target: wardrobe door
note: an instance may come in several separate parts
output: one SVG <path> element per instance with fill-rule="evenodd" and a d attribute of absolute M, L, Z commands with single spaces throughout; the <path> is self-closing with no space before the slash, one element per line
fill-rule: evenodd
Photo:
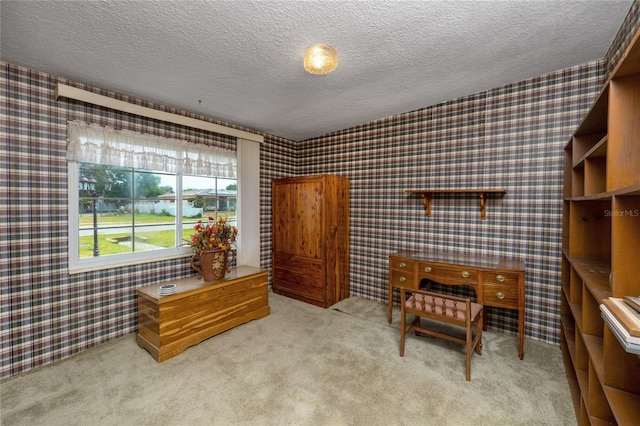
<path fill-rule="evenodd" d="M 272 186 L 273 278 L 272 286 L 274 292 L 292 297 L 326 308 L 324 235 L 323 222 L 323 180 L 318 178 L 314 179 L 294 178 L 275 181 Z"/>

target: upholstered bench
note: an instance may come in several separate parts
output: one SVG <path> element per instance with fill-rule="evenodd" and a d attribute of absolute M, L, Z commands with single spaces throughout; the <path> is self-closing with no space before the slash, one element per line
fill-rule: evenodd
<path fill-rule="evenodd" d="M 470 381 L 470 365 L 471 357 L 473 350 L 481 356 L 482 340 L 482 334 L 483 306 L 468 299 L 426 291 L 401 288 L 401 327 L 400 356 L 404 356 L 405 335 L 412 330 L 417 334 L 422 333 L 466 345 L 466 380 Z M 422 327 L 420 318 L 427 318 L 431 320 L 465 328 L 465 339 L 434 330 Z M 413 314 L 415 318 L 411 324 L 407 325 L 407 314 Z M 475 327 L 475 335 L 472 331 Z"/>

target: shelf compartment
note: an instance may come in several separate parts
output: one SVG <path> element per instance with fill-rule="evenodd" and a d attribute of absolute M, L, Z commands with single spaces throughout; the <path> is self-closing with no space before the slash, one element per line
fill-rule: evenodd
<path fill-rule="evenodd" d="M 610 408 L 601 383 L 598 379 L 593 363 L 590 362 L 588 378 L 589 381 L 588 386 L 588 404 L 590 417 L 599 421 L 610 422 L 614 422 L 615 420 L 612 412 Z"/>
<path fill-rule="evenodd" d="M 640 183 L 640 149 L 636 148 L 640 143 L 640 101 L 640 75 L 611 82 L 610 107 L 611 132 L 609 134 L 607 161 L 607 168 L 611 171 L 613 166 L 617 172 L 608 175 L 607 190 L 610 191 Z M 636 149 L 631 149 L 634 144 Z"/>
<path fill-rule="evenodd" d="M 640 196 L 625 196 L 623 197 L 614 197 L 611 210 L 612 220 L 612 266 L 613 297 L 622 298 L 629 295 L 634 296 L 640 295 L 640 263 L 638 259 L 638 250 L 640 246 Z"/>
<path fill-rule="evenodd" d="M 620 345 L 612 330 L 606 325 L 604 329 L 603 343 L 604 347 L 603 352 L 603 360 L 605 368 L 603 384 L 627 392 L 635 394 L 640 396 L 640 366 L 640 356 L 626 352 L 624 348 Z"/>
<path fill-rule="evenodd" d="M 582 317 L 582 326 L 581 330 L 585 337 L 590 335 L 593 336 L 598 336 L 602 337 L 604 322 L 600 314 L 599 303 L 585 286 L 583 289 L 584 296 L 583 294 Z"/>
<path fill-rule="evenodd" d="M 567 257 L 563 252 L 561 263 L 562 261 L 561 268 L 561 286 L 568 298 L 570 292 L 570 283 L 571 265 Z"/>
<path fill-rule="evenodd" d="M 580 197 L 585 195 L 584 191 L 585 179 L 584 174 L 584 163 L 580 163 L 580 164 L 572 169 L 571 174 L 572 183 L 571 190 L 571 197 Z"/>
<path fill-rule="evenodd" d="M 640 418 L 640 395 L 628 392 L 605 385 L 604 387 L 604 391 L 610 406 L 614 414 L 616 420 L 619 425 L 632 425 L 637 423 Z"/>
<path fill-rule="evenodd" d="M 607 122 L 609 107 L 609 85 L 607 81 L 603 87 L 586 115 L 578 127 L 574 134 L 574 143 L 575 141 L 575 137 L 582 137 L 586 135 L 602 135 L 607 133 L 608 127 L 608 122 Z M 585 152 L 589 149 L 583 151 Z M 581 157 L 584 153 L 580 155 Z"/>
<path fill-rule="evenodd" d="M 601 138 L 590 150 L 585 153 L 585 159 L 592 158 L 606 158 L 607 154 L 608 135 L 604 134 Z"/>
<path fill-rule="evenodd" d="M 579 372 L 587 373 L 589 364 L 589 358 L 587 349 L 579 327 L 577 326 L 575 336 L 575 351 L 574 364 L 576 371 L 576 375 Z M 583 393 L 585 393 L 587 389 L 583 387 L 581 382 L 581 388 Z"/>
<path fill-rule="evenodd" d="M 563 214 L 562 218 L 563 222 L 562 229 L 562 248 L 563 252 L 567 251 L 569 246 L 569 225 L 570 209 L 571 203 L 568 201 L 563 201 Z"/>
<path fill-rule="evenodd" d="M 572 304 L 581 306 L 583 293 L 582 291 L 583 283 L 581 278 L 575 268 L 572 267 L 570 274 L 570 283 L 569 302 Z"/>
<path fill-rule="evenodd" d="M 594 157 L 585 159 L 584 170 L 584 196 L 591 196 L 607 192 L 606 191 L 606 175 L 607 177 L 606 168 L 606 157 Z"/>
<path fill-rule="evenodd" d="M 561 331 L 565 336 L 565 340 L 562 341 L 563 347 L 566 351 L 566 355 L 571 366 L 571 368 L 568 374 L 575 379 L 575 373 L 574 369 L 575 359 L 575 329 L 570 324 L 565 329 L 563 324 Z"/>
<path fill-rule="evenodd" d="M 572 184 L 571 175 L 573 167 L 572 154 L 572 142 L 571 140 L 564 150 L 563 181 L 563 198 L 571 197 L 571 188 Z"/>
<path fill-rule="evenodd" d="M 599 260 L 587 259 L 581 259 L 571 259 L 572 266 L 584 284 L 587 289 L 596 299 L 598 306 L 604 300 L 612 295 L 609 279 L 611 268 L 609 262 Z"/>
<path fill-rule="evenodd" d="M 607 154 L 607 142 L 608 138 L 606 133 L 602 132 L 603 133 L 596 133 L 584 135 L 577 135 L 573 137 L 573 150 L 572 154 L 573 162 L 573 167 L 575 167 L 582 163 L 589 158 L 599 158 L 597 157 L 605 158 Z"/>
<path fill-rule="evenodd" d="M 595 336 L 586 334 L 582 336 L 587 348 L 591 362 L 599 382 L 604 384 L 604 372 L 603 349 L 603 336 Z"/>
<path fill-rule="evenodd" d="M 607 200 L 595 200 L 593 201 L 572 201 L 570 210 L 569 249 L 569 256 L 572 258 L 588 258 L 609 261 L 611 257 L 611 217 L 606 215 L 606 211 L 611 209 L 611 203 Z"/>
<path fill-rule="evenodd" d="M 588 401 L 584 399 L 584 398 L 588 393 L 588 370 L 576 369 L 575 371 L 580 392 L 583 397 L 584 404 L 585 402 L 585 407 L 587 411 L 589 410 Z"/>
<path fill-rule="evenodd" d="M 562 329 L 569 345 L 575 345 L 575 324 L 573 318 L 574 317 L 562 316 L 561 321 Z"/>
<path fill-rule="evenodd" d="M 569 303 L 570 310 L 573 316 L 575 322 L 576 336 L 579 335 L 580 331 L 582 327 L 582 305 Z"/>

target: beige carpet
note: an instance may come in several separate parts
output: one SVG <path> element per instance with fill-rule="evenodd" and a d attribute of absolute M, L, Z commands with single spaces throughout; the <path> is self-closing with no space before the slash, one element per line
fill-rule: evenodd
<path fill-rule="evenodd" d="M 531 340 L 525 341 L 525 360 L 517 358 L 517 337 L 489 331 L 484 334 L 483 356 L 473 356 L 471 382 L 465 382 L 464 351 L 462 346 L 432 338 L 408 336 L 404 358 L 399 357 L 399 331 L 394 317 L 394 325 L 387 324 L 385 304 L 352 297 L 326 310 L 270 293 L 271 315 L 214 337 L 161 364 L 156 363 L 147 352 L 137 346 L 133 335 L 94 348 L 68 359 L 1 382 L 1 425 L 429 425 L 576 425 L 575 417 L 559 348 Z"/>

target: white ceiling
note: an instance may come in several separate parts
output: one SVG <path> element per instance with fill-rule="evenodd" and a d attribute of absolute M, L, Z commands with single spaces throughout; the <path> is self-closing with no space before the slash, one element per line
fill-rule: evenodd
<path fill-rule="evenodd" d="M 540 75 L 604 57 L 632 4 L 633 0 L 539 1 L 214 1 L 0 1 L 1 60 L 114 91 L 190 111 L 293 140 L 302 140 Z M 306 74 L 301 63 L 306 48 L 317 43 L 331 44 L 339 53 L 339 69 L 325 77 Z"/>

